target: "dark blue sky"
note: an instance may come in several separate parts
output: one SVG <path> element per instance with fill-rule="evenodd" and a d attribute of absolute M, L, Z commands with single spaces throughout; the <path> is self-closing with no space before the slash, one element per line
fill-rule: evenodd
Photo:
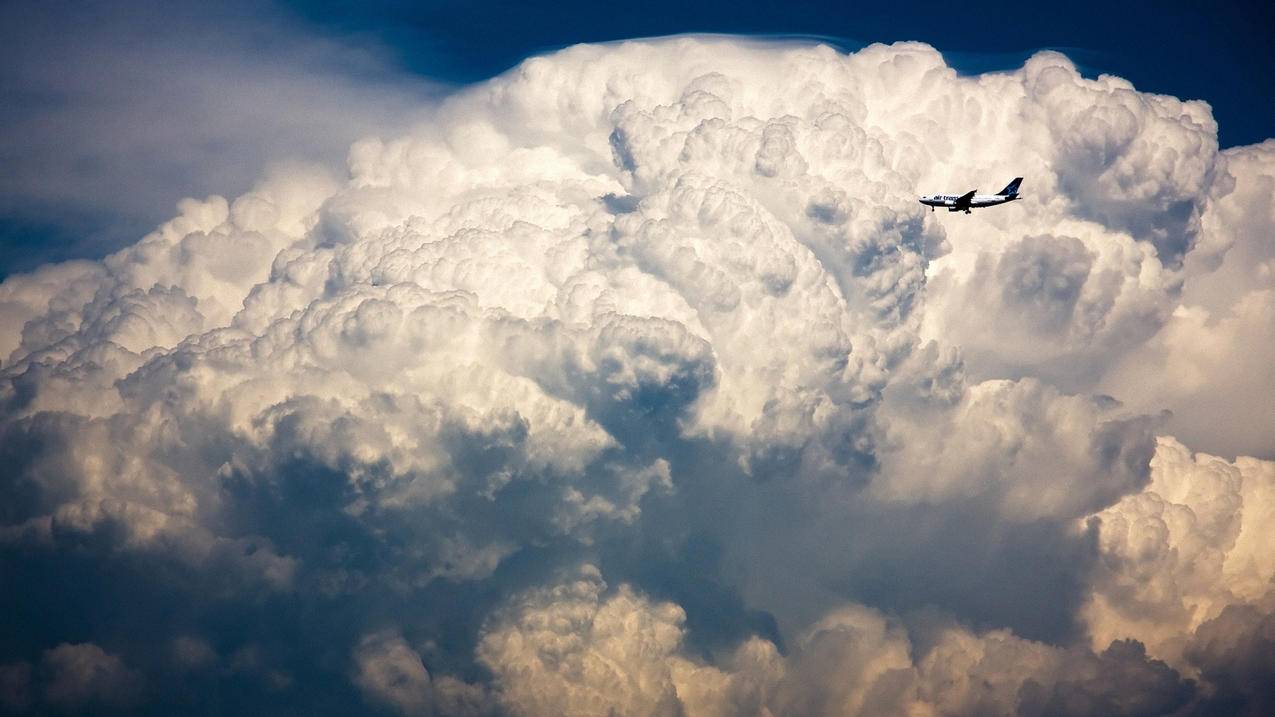
<path fill-rule="evenodd" d="M 488 79 L 530 56 L 574 43 L 697 32 L 816 37 L 848 50 L 876 41 L 919 40 L 936 46 L 963 72 L 1015 68 L 1039 48 L 1066 52 L 1086 74 L 1112 73 L 1129 79 L 1141 90 L 1209 101 L 1219 122 L 1222 147 L 1251 144 L 1275 135 L 1275 50 L 1269 40 L 1275 29 L 1273 4 L 1243 1 L 1207 8 L 1201 3 L 1046 3 L 820 2 L 812 0 L 749 4 L 719 0 L 625 3 L 571 0 L 549 3 L 471 0 L 346 2 L 286 0 L 275 6 L 235 2 L 206 6 L 194 3 L 19 2 L 0 4 L 0 196 L 0 277 L 59 259 L 100 256 L 135 240 L 174 213 L 174 203 L 183 196 L 236 195 L 250 188 L 268 163 L 295 157 L 339 167 L 349 140 L 368 133 L 393 133 L 406 116 L 405 107 L 456 85 Z"/>
<path fill-rule="evenodd" d="M 295 1 L 289 4 L 302 16 L 334 33 L 363 33 L 393 48 L 409 68 L 423 75 L 465 82 L 483 79 L 507 69 L 525 57 L 575 43 L 694 32 L 817 36 L 851 49 L 873 42 L 920 40 L 938 47 L 963 71 L 1015 68 L 1036 49 L 1053 48 L 1066 52 L 1088 72 L 1116 74 L 1131 80 L 1139 89 L 1210 102 L 1219 121 L 1222 147 L 1249 144 L 1275 136 L 1275 3 L 1243 1 L 1211 4 L 1184 2 L 891 2 L 860 3 L 812 0 L 749 3 L 718 0 L 659 1 L 634 3 L 569 0 L 554 3 L 446 0 L 438 2 L 360 2 L 356 11 L 344 2 Z"/>

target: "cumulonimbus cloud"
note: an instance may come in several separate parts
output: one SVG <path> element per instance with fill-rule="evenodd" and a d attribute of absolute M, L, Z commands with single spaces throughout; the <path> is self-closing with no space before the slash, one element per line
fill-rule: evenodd
<path fill-rule="evenodd" d="M 1225 357 L 1242 353 L 1249 327 L 1190 322 L 1181 303 L 1236 251 L 1264 253 L 1275 219 L 1257 203 L 1275 160 L 1262 148 L 1220 153 L 1207 105 L 1140 93 L 1118 77 L 1083 78 L 1063 55 L 1041 52 L 1016 71 L 963 78 L 925 44 L 874 45 L 856 53 L 712 37 L 567 48 L 452 96 L 418 132 L 355 143 L 345 182 L 298 168 L 278 170 L 244 196 L 184 201 L 180 215 L 130 247 L 99 261 L 51 265 L 0 283 L 3 564 L 26 588 L 5 598 L 22 610 L 56 597 L 62 617 L 32 626 L 2 656 L 20 706 L 42 705 L 37 661 L 58 643 L 102 645 L 112 670 L 146 681 L 129 699 L 174 706 L 192 689 L 238 690 L 263 704 L 360 704 L 403 713 L 623 714 L 1138 713 L 1270 705 L 1263 644 L 1242 626 L 1271 624 L 1271 561 L 1260 519 L 1275 508 L 1273 464 L 1256 458 L 1214 459 L 1161 435 L 1168 422 L 1129 366 L 1163 367 L 1153 386 L 1239 386 L 1221 365 L 1214 375 L 1180 375 L 1178 346 L 1199 332 Z M 1002 182 L 1025 175 L 1023 201 L 968 216 L 931 215 L 914 195 Z M 1249 317 L 1270 275 L 1251 271 L 1244 292 L 1209 292 L 1212 309 Z M 119 631 L 150 602 L 170 606 L 145 633 Z"/>

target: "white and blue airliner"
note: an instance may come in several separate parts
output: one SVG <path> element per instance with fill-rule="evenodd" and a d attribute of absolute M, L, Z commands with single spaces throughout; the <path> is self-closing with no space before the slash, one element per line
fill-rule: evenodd
<path fill-rule="evenodd" d="M 993 206 L 1010 202 L 1021 198 L 1018 191 L 1023 177 L 1013 179 L 1005 188 L 995 195 L 979 195 L 975 189 L 962 195 L 937 194 L 933 195 L 920 195 L 919 202 L 930 207 L 933 212 L 936 207 L 945 207 L 951 212 L 963 211 L 970 214 L 972 208 L 977 208 Z"/>

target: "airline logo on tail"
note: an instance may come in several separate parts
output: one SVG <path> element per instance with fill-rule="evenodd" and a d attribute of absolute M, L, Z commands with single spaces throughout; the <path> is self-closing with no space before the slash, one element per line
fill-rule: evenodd
<path fill-rule="evenodd" d="M 923 195 L 919 196 L 919 202 L 930 207 L 933 212 L 937 207 L 945 207 L 951 212 L 963 211 L 970 214 L 973 208 L 989 207 L 1007 203 L 1021 198 L 1019 194 L 1019 187 L 1023 178 L 1017 176 L 1007 186 L 995 195 L 979 195 L 975 189 L 961 195 L 945 194 Z"/>

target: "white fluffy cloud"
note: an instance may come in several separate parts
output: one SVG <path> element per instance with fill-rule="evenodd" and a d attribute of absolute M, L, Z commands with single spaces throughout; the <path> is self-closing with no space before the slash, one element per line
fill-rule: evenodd
<path fill-rule="evenodd" d="M 335 673 L 366 702 L 410 715 L 503 709 L 524 714 L 621 714 L 1154 713 L 1213 699 L 1267 699 L 1234 675 L 1267 675 L 1239 626 L 1271 619 L 1264 591 L 1273 570 L 1259 518 L 1269 506 L 1269 463 L 1196 458 L 1160 431 L 1159 413 L 1221 386 L 1214 408 L 1246 419 L 1234 444 L 1261 454 L 1263 412 L 1245 400 L 1269 390 L 1267 324 L 1270 272 L 1232 257 L 1270 257 L 1269 186 L 1275 160 L 1265 147 L 1219 153 L 1207 105 L 1140 93 L 1119 78 L 1084 79 L 1064 56 L 1040 52 L 1018 71 L 962 78 L 930 47 L 909 42 L 842 55 L 829 48 L 682 38 L 565 49 L 454 95 L 415 133 L 355 143 L 346 181 L 296 167 L 277 170 L 243 197 L 184 201 L 177 218 L 105 260 L 47 267 L 0 283 L 0 429 L 7 503 L 0 507 L 0 551 L 43 590 L 43 567 L 69 555 L 94 580 L 127 582 L 183 608 L 157 639 L 166 648 L 197 624 L 225 629 L 211 655 L 248 650 L 279 689 Z M 966 216 L 930 214 L 914 195 L 1025 176 L 1023 202 Z M 331 637 L 287 621 L 326 617 Z M 261 628 L 252 638 L 224 628 L 230 617 Z M 553 576 L 582 560 L 598 564 L 563 582 Z M 30 635 L 26 661 L 56 643 Z M 1210 282 L 1215 271 L 1244 287 L 1228 292 Z M 203 680 L 233 679 L 202 662 Z"/>
<path fill-rule="evenodd" d="M 479 658 L 495 675 L 496 698 L 515 715 L 692 715 L 1051 714 L 1161 714 L 1183 706 L 1192 696 L 1192 687 L 1163 663 L 1147 659 L 1137 643 L 1117 643 L 1098 655 L 1020 639 L 1003 630 L 979 634 L 941 620 L 913 628 L 923 636 L 916 641 L 905 626 L 870 608 L 850 604 L 826 616 L 797 639 L 785 656 L 772 643 L 756 638 L 744 642 L 717 667 L 689 657 L 684 650 L 684 612 L 675 604 L 654 602 L 625 586 L 610 592 L 593 566 L 586 566 L 571 580 L 515 598 L 514 604 L 486 628 L 478 649 Z"/>
<path fill-rule="evenodd" d="M 1268 611 L 1275 596 L 1275 535 L 1268 529 L 1275 514 L 1275 462 L 1243 458 L 1233 463 L 1207 454 L 1194 454 L 1174 439 L 1162 439 L 1152 462 L 1152 480 L 1143 491 L 1124 498 L 1098 514 L 1102 560 L 1091 601 L 1084 612 L 1094 644 L 1100 646 L 1114 639 L 1131 638 L 1144 642 L 1150 652 L 1188 670 L 1189 641 L 1201 625 L 1220 616 L 1228 606 L 1251 606 Z"/>
<path fill-rule="evenodd" d="M 1222 153 L 1228 181 L 1213 192 L 1203 219 L 1204 234 L 1213 246 L 1201 246 L 1200 257 L 1189 257 L 1180 304 L 1155 336 L 1111 368 L 1101 385 L 1143 411 L 1168 408 L 1174 413 L 1168 428 L 1193 446 L 1229 456 L 1249 454 L 1267 458 L 1275 457 L 1275 374 L 1268 360 L 1275 348 L 1275 323 L 1271 319 L 1275 296 L 1275 142 L 1268 141 L 1256 146 L 1230 149 Z"/>

